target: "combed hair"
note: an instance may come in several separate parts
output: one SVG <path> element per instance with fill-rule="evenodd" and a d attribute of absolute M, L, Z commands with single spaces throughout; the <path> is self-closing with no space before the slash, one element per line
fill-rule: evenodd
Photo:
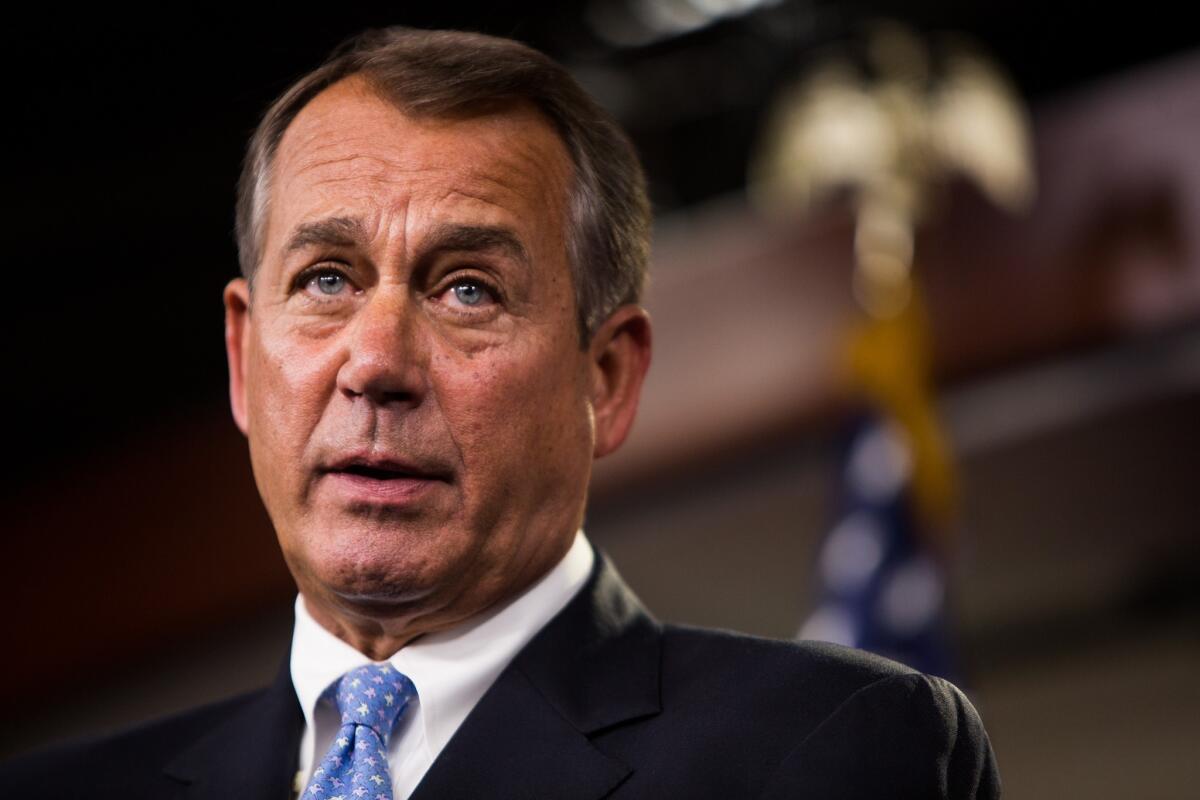
<path fill-rule="evenodd" d="M 543 54 L 518 42 L 481 34 L 453 31 L 432 31 L 396 27 L 367 31 L 342 44 L 320 67 L 299 79 L 269 107 L 249 142 L 238 186 L 236 232 L 241 272 L 251 283 L 263 255 L 262 229 L 266 218 L 273 158 L 288 126 L 304 107 L 323 90 L 350 75 L 360 75 L 405 113 L 419 117 L 442 117 L 483 113 L 511 101 L 531 101 L 554 124 L 574 163 L 567 238 L 581 340 L 587 342 L 598 325 L 619 306 L 641 300 L 649 256 L 650 212 L 642 170 L 632 145 L 609 114 L 596 103 L 562 67 Z"/>

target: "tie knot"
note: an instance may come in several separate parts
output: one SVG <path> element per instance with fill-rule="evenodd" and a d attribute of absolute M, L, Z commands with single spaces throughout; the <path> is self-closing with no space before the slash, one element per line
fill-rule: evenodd
<path fill-rule="evenodd" d="M 395 721 L 416 694 L 416 690 L 410 679 L 386 663 L 378 664 L 372 663 L 347 672 L 339 681 L 336 687 L 336 701 L 343 725 L 356 724 L 368 726 L 378 735 L 385 746 Z"/>

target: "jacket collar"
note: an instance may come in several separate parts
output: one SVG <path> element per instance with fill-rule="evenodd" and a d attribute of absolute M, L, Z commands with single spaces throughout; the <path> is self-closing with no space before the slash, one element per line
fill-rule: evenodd
<path fill-rule="evenodd" d="M 589 738 L 604 729 L 659 712 L 660 629 L 603 556 L 598 554 L 590 579 L 571 602 L 532 640 L 490 688 L 442 752 L 413 795 L 413 800 L 429 800 L 442 797 L 569 797 L 587 800 L 605 795 L 627 778 L 632 768 L 597 748 Z"/>

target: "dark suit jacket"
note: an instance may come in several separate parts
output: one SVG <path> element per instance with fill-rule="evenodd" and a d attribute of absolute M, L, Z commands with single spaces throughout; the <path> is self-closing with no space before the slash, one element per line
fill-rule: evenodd
<path fill-rule="evenodd" d="M 867 654 L 827 645 L 787 643 L 657 623 L 647 614 L 605 559 L 600 558 L 583 591 L 525 647 L 486 693 L 427 773 L 413 798 L 567 798 L 573 800 L 608 798 L 991 798 L 999 796 L 999 781 L 987 736 L 972 705 L 952 685 Z M 291 788 L 303 722 L 286 664 L 271 687 L 97 742 L 86 742 L 0 766 L 0 798 L 189 798 L 193 800 L 287 800 Z"/>

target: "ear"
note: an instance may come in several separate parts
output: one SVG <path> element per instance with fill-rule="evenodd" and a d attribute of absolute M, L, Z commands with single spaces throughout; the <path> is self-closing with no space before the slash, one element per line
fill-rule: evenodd
<path fill-rule="evenodd" d="M 229 371 L 229 388 L 232 413 L 236 424 L 243 434 L 248 434 L 246 387 L 246 374 L 250 329 L 250 297 L 249 286 L 245 278 L 237 278 L 228 282 L 223 294 L 225 310 L 225 342 Z"/>
<path fill-rule="evenodd" d="M 590 361 L 592 372 L 592 401 L 595 424 L 594 457 L 600 458 L 618 449 L 631 429 L 636 413 L 644 378 L 651 359 L 651 324 L 648 314 L 640 306 L 621 306 L 596 330 L 589 346 Z"/>

